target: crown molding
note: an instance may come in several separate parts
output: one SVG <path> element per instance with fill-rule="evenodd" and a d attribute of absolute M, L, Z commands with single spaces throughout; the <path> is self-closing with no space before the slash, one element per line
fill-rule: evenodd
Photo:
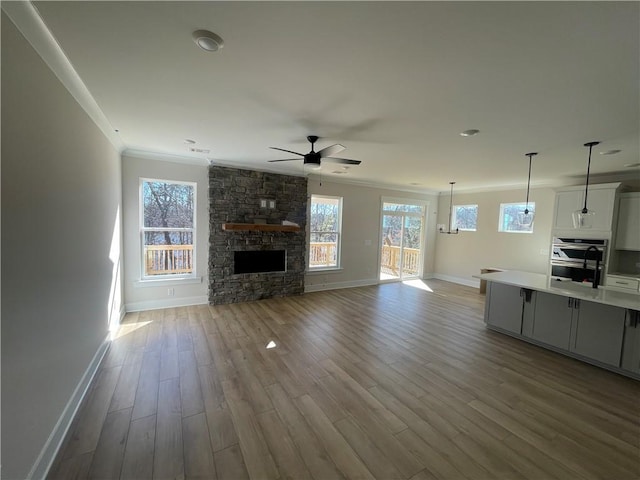
<path fill-rule="evenodd" d="M 55 38 L 48 28 L 37 10 L 30 1 L 3 1 L 0 8 L 5 12 L 21 33 L 55 75 L 119 153 L 125 149 L 124 144 L 80 77 Z"/>
<path fill-rule="evenodd" d="M 199 157 L 193 157 L 185 155 L 180 155 L 133 148 L 125 148 L 122 152 L 122 157 L 129 157 L 152 160 L 192 165 L 205 167 L 208 165 L 207 160 Z"/>
<path fill-rule="evenodd" d="M 421 188 L 417 186 L 406 186 L 394 184 L 390 184 L 349 179 L 333 175 L 322 175 L 312 174 L 307 178 L 314 181 L 324 181 L 334 183 L 347 184 L 362 187 L 375 188 L 389 190 L 407 192 L 430 195 L 438 195 L 439 191 L 425 188 Z"/>

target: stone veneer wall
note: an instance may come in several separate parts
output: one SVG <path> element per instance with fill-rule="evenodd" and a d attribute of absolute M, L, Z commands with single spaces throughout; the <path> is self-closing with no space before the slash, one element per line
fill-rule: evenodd
<path fill-rule="evenodd" d="M 235 303 L 273 297 L 303 294 L 304 288 L 305 256 L 306 242 L 307 178 L 215 166 L 210 166 L 209 171 L 209 203 L 210 209 L 209 232 L 209 303 L 214 304 Z M 287 260 L 286 272 L 278 272 L 243 274 L 234 275 L 234 251 L 277 250 L 286 250 Z M 265 219 L 267 224 L 281 224 L 284 219 L 301 225 L 299 232 L 223 231 L 222 223 L 253 223 L 256 218 Z M 276 209 L 260 208 L 260 199 L 275 200 Z"/>

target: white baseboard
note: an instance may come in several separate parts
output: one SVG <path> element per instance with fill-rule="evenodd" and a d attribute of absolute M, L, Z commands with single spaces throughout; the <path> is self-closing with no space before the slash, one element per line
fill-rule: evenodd
<path fill-rule="evenodd" d="M 100 364 L 110 345 L 109 337 L 107 336 L 96 352 L 89 365 L 75 389 L 39 455 L 26 478 L 29 479 L 45 479 L 58 452 L 61 447 L 76 414 L 100 365 Z"/>
<path fill-rule="evenodd" d="M 375 279 L 367 279 L 354 281 L 342 282 L 337 282 L 317 284 L 310 285 L 306 284 L 305 287 L 305 293 L 338 289 L 358 287 L 364 286 L 377 285 L 379 280 Z"/>
<path fill-rule="evenodd" d="M 195 305 L 208 304 L 208 296 L 194 296 L 192 297 L 175 297 L 166 299 L 137 302 L 127 303 L 125 307 L 126 312 L 131 312 L 169 308 Z"/>
<path fill-rule="evenodd" d="M 438 279 L 450 282 L 464 285 L 472 287 L 479 288 L 480 284 L 480 280 L 476 279 L 446 275 L 445 274 L 433 273 L 432 278 Z"/>

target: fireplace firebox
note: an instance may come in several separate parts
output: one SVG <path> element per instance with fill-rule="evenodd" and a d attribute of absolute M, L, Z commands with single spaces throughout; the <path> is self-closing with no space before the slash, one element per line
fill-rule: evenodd
<path fill-rule="evenodd" d="M 286 250 L 258 250 L 256 251 L 234 251 L 234 274 L 258 273 L 275 272 L 286 272 Z"/>

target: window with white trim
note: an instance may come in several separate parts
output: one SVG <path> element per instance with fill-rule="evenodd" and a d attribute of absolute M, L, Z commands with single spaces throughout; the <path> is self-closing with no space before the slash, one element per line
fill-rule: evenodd
<path fill-rule="evenodd" d="M 195 238 L 196 234 L 195 215 L 196 183 L 149 179 L 140 179 L 140 222 L 142 261 L 142 270 L 141 274 L 143 279 L 158 279 L 190 277 L 195 276 Z"/>
<path fill-rule="evenodd" d="M 337 197 L 317 195 L 312 195 L 310 205 L 310 218 L 309 270 L 335 269 L 340 268 L 340 254 L 342 207 L 342 197 Z"/>
<path fill-rule="evenodd" d="M 521 221 L 522 214 L 524 213 L 525 208 L 528 208 L 529 212 L 535 215 L 535 202 L 529 202 L 528 204 L 522 203 L 504 203 L 500 204 L 500 208 L 498 230 L 500 232 L 525 233 L 533 233 L 533 222 L 525 222 Z"/>
<path fill-rule="evenodd" d="M 461 231 L 476 231 L 477 227 L 478 205 L 454 205 L 452 209 L 451 230 L 459 229 Z"/>

